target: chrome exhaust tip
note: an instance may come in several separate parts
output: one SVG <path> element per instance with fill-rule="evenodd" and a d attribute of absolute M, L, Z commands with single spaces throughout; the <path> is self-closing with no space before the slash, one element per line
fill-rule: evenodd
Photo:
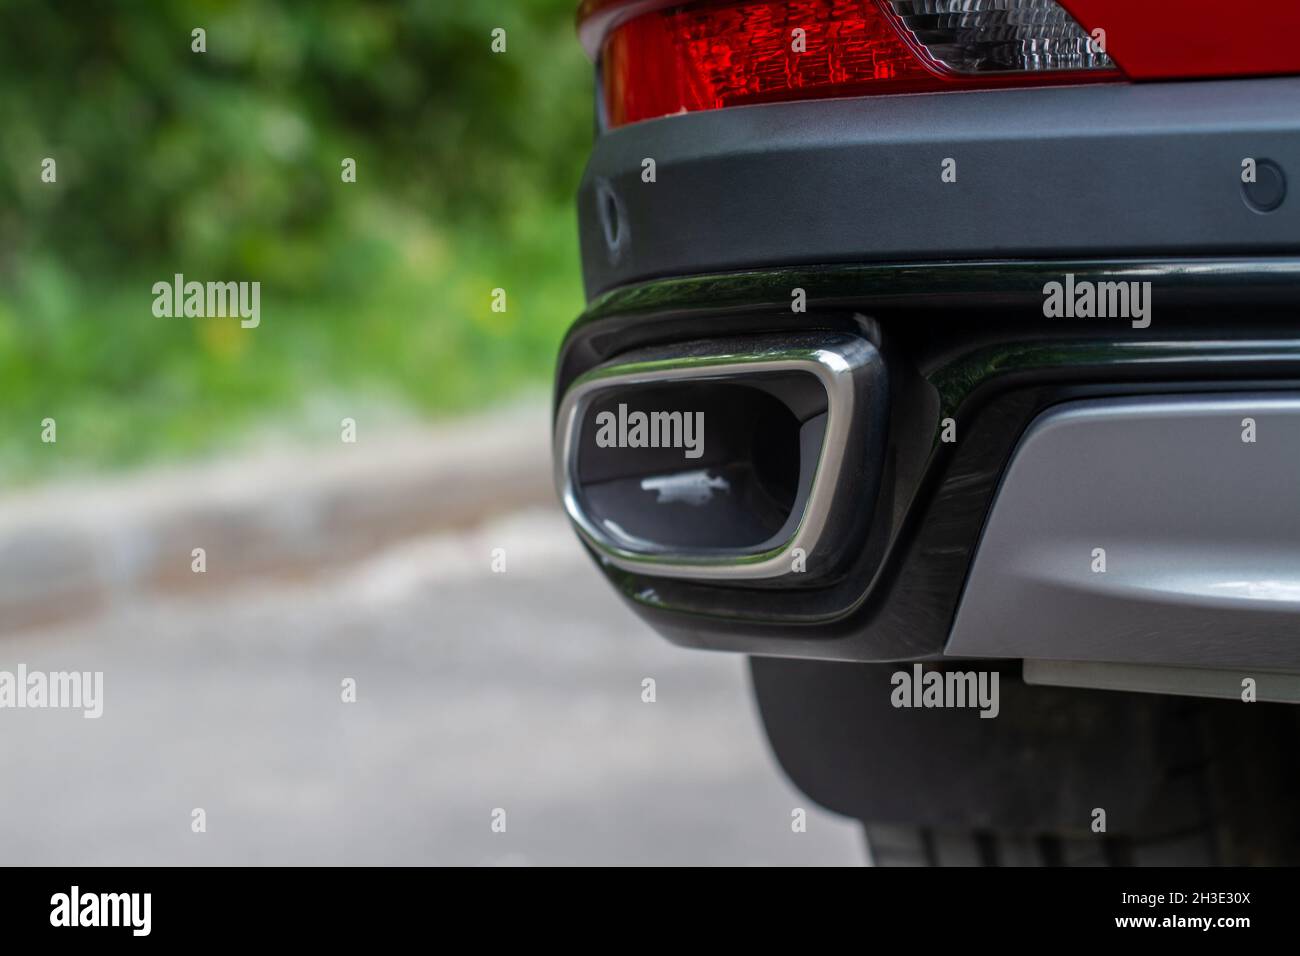
<path fill-rule="evenodd" d="M 887 394 L 884 362 L 874 345 L 852 334 L 812 333 L 695 342 L 628 353 L 575 379 L 559 403 L 555 428 L 555 480 L 562 502 L 577 531 L 601 559 L 623 569 L 663 577 L 725 581 L 788 579 L 788 583 L 812 583 L 840 560 L 873 507 L 884 440 Z"/>

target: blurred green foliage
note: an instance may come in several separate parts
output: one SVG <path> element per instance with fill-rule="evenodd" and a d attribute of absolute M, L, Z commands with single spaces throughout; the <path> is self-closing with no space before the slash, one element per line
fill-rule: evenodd
<path fill-rule="evenodd" d="M 574 0 L 420 0 L 80 3 L 0 0 L 0 465 L 5 479 L 211 449 L 267 422 L 337 434 L 338 416 L 359 405 L 429 414 L 477 408 L 548 377 L 561 333 L 582 306 L 573 197 L 591 134 L 591 71 L 573 35 Z M 151 285 L 178 272 L 193 280 L 260 280 L 262 325 L 243 331 L 237 320 L 153 317 Z M 39 444 L 40 420 L 58 420 L 58 446 Z M 342 158 L 357 160 L 357 183 L 341 183 Z M 41 161 L 56 158 L 58 182 L 41 183 Z M 207 53 L 191 52 L 193 28 L 206 29 Z M 491 312 L 491 291 L 507 291 L 507 312 Z M 491 52 L 491 33 L 507 30 L 507 52 Z"/>

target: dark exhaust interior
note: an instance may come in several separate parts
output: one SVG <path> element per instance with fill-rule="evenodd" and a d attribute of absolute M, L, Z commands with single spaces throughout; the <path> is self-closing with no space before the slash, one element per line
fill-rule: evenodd
<path fill-rule="evenodd" d="M 807 372 L 748 374 L 741 380 L 702 378 L 687 382 L 614 387 L 597 394 L 583 415 L 575 474 L 576 492 L 588 517 L 621 546 L 646 553 L 757 553 L 783 543 L 796 529 L 811 485 L 826 426 L 827 396 L 819 380 Z"/>

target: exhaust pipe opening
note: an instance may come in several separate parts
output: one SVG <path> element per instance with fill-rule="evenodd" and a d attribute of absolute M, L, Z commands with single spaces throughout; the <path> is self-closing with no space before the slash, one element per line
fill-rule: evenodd
<path fill-rule="evenodd" d="M 609 389 L 594 400 L 584 418 L 576 463 L 577 483 L 587 517 L 622 547 L 650 552 L 749 553 L 770 549 L 789 537 L 799 516 L 796 504 L 808 492 L 825 421 L 826 394 L 815 376 L 793 373 L 751 383 L 707 381 L 692 385 L 672 384 Z M 800 437 L 807 428 L 813 440 Z"/>
<path fill-rule="evenodd" d="M 775 578 L 804 571 L 819 558 L 834 557 L 853 525 L 838 509 L 871 507 L 860 500 L 846 505 L 843 483 L 863 476 L 862 458 L 878 435 L 881 410 L 864 415 L 864 404 L 883 404 L 883 363 L 870 343 L 847 335 L 799 335 L 746 341 L 689 343 L 673 349 L 638 352 L 579 377 L 561 401 L 556 429 L 557 486 L 576 528 L 604 559 L 625 568 L 662 576 L 718 579 Z"/>

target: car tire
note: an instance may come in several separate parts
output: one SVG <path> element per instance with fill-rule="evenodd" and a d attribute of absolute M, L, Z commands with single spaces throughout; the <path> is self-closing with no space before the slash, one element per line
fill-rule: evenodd
<path fill-rule="evenodd" d="M 1300 762 L 1294 757 L 1300 738 L 1300 707 L 1245 704 L 1226 712 L 1221 707 L 1207 708 L 1202 701 L 1188 700 L 1183 715 L 1188 734 L 1195 737 L 1191 760 L 1170 761 L 1161 769 L 1166 783 L 1161 802 L 1170 808 L 1169 819 L 1179 821 L 1165 829 L 1156 824 L 1148 833 L 1116 835 L 1083 831 L 1022 834 L 868 822 L 863 825 L 871 862 L 878 866 L 1144 866 L 1295 865 L 1300 862 L 1300 826 L 1293 808 L 1300 789 Z"/>

